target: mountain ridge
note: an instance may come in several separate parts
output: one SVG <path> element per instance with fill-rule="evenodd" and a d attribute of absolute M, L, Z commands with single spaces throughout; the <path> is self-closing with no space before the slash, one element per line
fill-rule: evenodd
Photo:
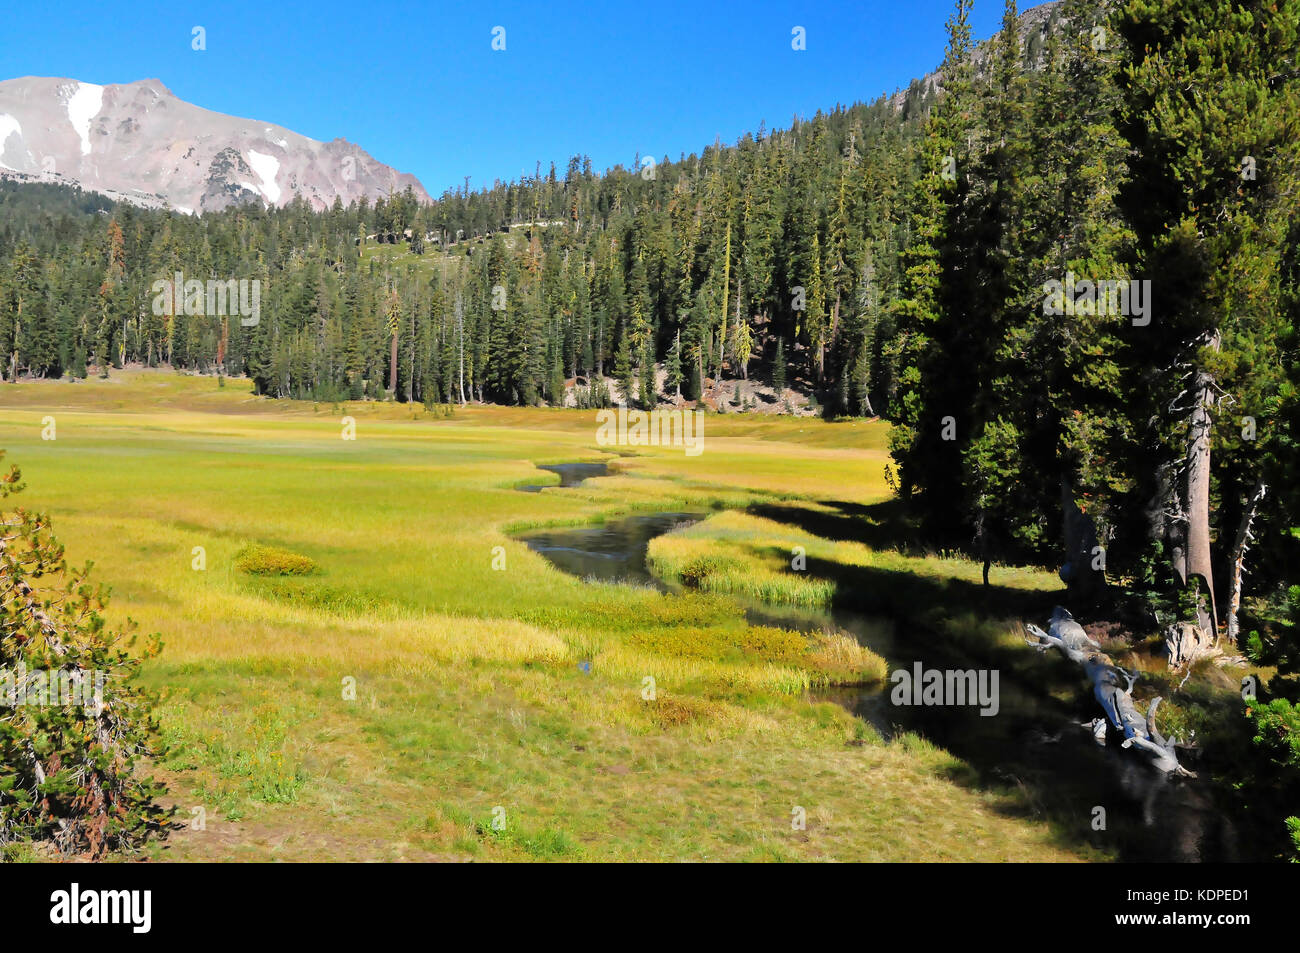
<path fill-rule="evenodd" d="M 315 140 L 276 123 L 228 115 L 179 99 L 160 79 L 150 78 L 123 84 L 96 85 L 69 78 L 28 76 L 0 81 L 0 176 L 26 181 L 61 182 L 146 207 L 169 207 L 191 215 L 251 202 L 282 206 L 300 196 L 317 210 L 329 207 L 337 197 L 345 205 L 362 198 L 373 201 L 410 188 L 420 203 L 433 201 L 418 179 L 377 161 L 364 149 L 339 137 L 328 141 Z"/>

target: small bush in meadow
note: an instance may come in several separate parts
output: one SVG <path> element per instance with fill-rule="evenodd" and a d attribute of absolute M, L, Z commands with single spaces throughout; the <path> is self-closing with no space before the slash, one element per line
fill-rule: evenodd
<path fill-rule="evenodd" d="M 679 574 L 683 584 L 691 588 L 706 589 L 709 581 L 726 576 L 741 568 L 737 560 L 718 555 L 702 555 L 691 559 L 681 569 Z"/>
<path fill-rule="evenodd" d="M 241 549 L 236 555 L 234 565 L 238 571 L 253 575 L 270 576 L 302 576 L 314 573 L 318 568 L 317 564 L 310 558 L 287 550 L 254 544 L 250 544 Z"/>

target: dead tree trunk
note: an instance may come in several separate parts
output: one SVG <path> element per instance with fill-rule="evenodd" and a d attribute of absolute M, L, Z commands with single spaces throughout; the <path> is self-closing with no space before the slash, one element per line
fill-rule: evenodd
<path fill-rule="evenodd" d="M 1086 633 L 1066 609 L 1058 606 L 1053 610 L 1048 633 L 1031 624 L 1025 627 L 1038 641 L 1026 640 L 1041 652 L 1055 646 L 1069 659 L 1082 667 L 1093 686 L 1094 695 L 1107 720 L 1095 719 L 1090 725 L 1098 741 L 1104 742 L 1106 721 L 1123 736 L 1122 747 L 1134 747 L 1148 757 L 1153 767 L 1162 772 L 1190 776 L 1195 776 L 1179 764 L 1172 739 L 1166 740 L 1155 727 L 1155 713 L 1161 697 L 1153 699 L 1144 715 L 1138 712 L 1130 694 L 1138 676 L 1117 666 Z"/>
<path fill-rule="evenodd" d="M 1231 553 L 1231 563 L 1227 615 L 1227 638 L 1230 644 L 1236 645 L 1239 637 L 1239 612 L 1245 572 L 1244 559 L 1250 541 L 1254 538 L 1251 529 L 1254 518 L 1267 489 L 1262 480 L 1258 480 L 1246 505 Z"/>
<path fill-rule="evenodd" d="M 396 400 L 397 394 L 398 372 L 398 350 L 399 344 L 397 331 L 394 329 L 391 339 L 390 372 L 388 389 Z"/>
<path fill-rule="evenodd" d="M 1198 604 L 1199 624 L 1212 639 L 1217 636 L 1217 609 L 1214 590 L 1210 542 L 1209 499 L 1210 495 L 1211 433 L 1212 420 L 1210 411 L 1214 398 L 1214 379 L 1206 369 L 1197 368 L 1193 375 L 1191 390 L 1193 402 L 1190 415 L 1186 461 L 1186 483 L 1182 510 L 1187 522 L 1184 548 L 1175 551 L 1174 568 L 1182 585 L 1187 586 L 1194 578 L 1202 581 L 1209 598 L 1208 611 L 1202 600 Z M 1209 346 L 1217 351 L 1220 343 L 1216 333 L 1210 340 Z"/>
<path fill-rule="evenodd" d="M 1060 575 L 1069 589 L 1071 599 L 1086 602 L 1091 601 L 1105 584 L 1104 573 L 1104 561 L 1097 560 L 1101 553 L 1095 522 L 1077 506 L 1069 481 L 1062 479 L 1060 487 L 1063 529 L 1064 561 Z"/>
<path fill-rule="evenodd" d="M 1185 621 L 1172 623 L 1165 628 L 1165 649 L 1168 656 L 1168 665 L 1170 669 L 1188 668 L 1200 659 L 1223 654 L 1217 647 L 1215 637 L 1198 623 Z"/>
<path fill-rule="evenodd" d="M 976 519 L 976 542 L 982 565 L 982 585 L 986 591 L 990 586 L 991 553 L 991 546 L 988 536 L 988 515 L 985 509 L 981 508 Z"/>

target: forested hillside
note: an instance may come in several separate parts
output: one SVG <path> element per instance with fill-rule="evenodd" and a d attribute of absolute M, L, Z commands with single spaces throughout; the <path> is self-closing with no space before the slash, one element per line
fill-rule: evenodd
<path fill-rule="evenodd" d="M 892 386 L 889 309 L 919 128 L 883 101 L 818 115 L 786 132 L 745 137 L 734 147 L 712 146 L 699 155 L 596 175 L 582 158 L 527 182 L 447 195 L 430 207 L 407 196 L 314 214 L 301 204 L 278 210 L 251 206 L 196 218 L 119 206 L 111 216 L 74 215 L 71 199 L 54 202 L 28 187 L 5 185 L 0 250 L 5 260 L 0 336 L 7 376 L 81 374 L 104 363 L 138 362 L 253 376 L 262 392 L 277 396 L 384 396 L 433 402 L 465 399 L 528 404 L 562 399 L 563 379 L 613 373 L 628 383 L 652 362 L 669 362 L 686 398 L 697 396 L 700 376 L 770 374 L 779 351 L 791 372 L 826 388 L 837 409 L 869 413 Z M 261 321 L 251 329 L 215 316 L 155 315 L 152 284 L 179 271 L 188 279 L 256 278 L 262 281 Z M 388 267 L 359 257 L 358 238 L 405 242 L 407 230 L 423 263 Z M 632 387 L 634 399 L 648 404 L 655 396 Z"/>
<path fill-rule="evenodd" d="M 732 146 L 715 143 L 697 155 L 641 160 L 597 175 L 582 155 L 522 181 L 450 192 L 429 206 L 408 194 L 314 214 L 301 204 L 278 210 L 251 205 L 197 218 L 118 205 L 109 216 L 86 214 L 91 198 L 58 197 L 52 188 L 0 184 L 3 294 L 0 298 L 0 342 L 6 377 L 78 375 L 126 362 L 252 375 L 261 392 L 275 396 L 369 396 L 426 401 L 561 402 L 564 380 L 616 375 L 635 403 L 656 400 L 645 366 L 668 365 L 668 391 L 694 400 L 703 378 L 759 376 L 817 389 L 832 413 L 885 413 L 896 386 L 900 353 L 894 306 L 924 117 L 935 96 L 931 83 L 914 82 L 905 94 L 818 114 L 771 133 L 763 124 Z M 262 320 L 253 328 L 213 315 L 155 313 L 153 284 L 180 271 L 187 280 L 260 279 Z M 390 268 L 384 256 L 358 255 L 365 238 L 385 251 L 408 243 L 412 256 Z M 1041 57 L 1037 30 L 1025 61 Z"/>
<path fill-rule="evenodd" d="M 93 198 L 58 197 L 52 188 L 0 183 L 5 215 L 0 224 L 0 343 L 6 378 L 84 374 L 128 362 L 252 376 L 261 392 L 274 396 L 368 396 L 425 401 L 563 402 L 565 381 L 615 376 L 628 400 L 645 406 L 666 395 L 698 398 L 703 380 L 751 376 L 816 392 L 831 414 L 891 414 L 904 346 L 897 327 L 901 257 L 912 231 L 909 216 L 925 117 L 936 95 L 932 76 L 894 97 L 823 112 L 772 133 L 763 124 L 731 146 L 715 143 L 697 155 L 641 159 L 598 175 L 582 155 L 522 181 L 450 192 L 428 206 L 409 193 L 313 215 L 303 204 L 268 210 L 254 204 L 197 218 L 101 203 L 109 215 L 91 215 Z M 153 284 L 181 273 L 185 280 L 260 280 L 260 317 L 255 327 L 167 302 L 158 308 Z M 1043 37 L 1059 32 L 1055 4 L 1025 19 L 1020 63 L 1035 67 L 1043 58 Z M 408 244 L 413 255 L 391 267 L 386 256 L 359 255 L 359 244 Z M 666 394 L 654 394 L 653 363 L 667 369 Z M 600 383 L 583 401 L 608 400 Z"/>

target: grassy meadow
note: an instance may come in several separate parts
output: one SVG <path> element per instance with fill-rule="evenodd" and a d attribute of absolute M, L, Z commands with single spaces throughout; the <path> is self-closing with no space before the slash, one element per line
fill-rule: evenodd
<path fill-rule="evenodd" d="M 106 380 L 30 382 L 0 387 L 0 444 L 29 487 L 15 502 L 48 512 L 73 564 L 91 560 L 114 594 L 110 615 L 161 633 L 166 647 L 146 668 L 169 750 L 157 766 L 186 825 L 145 854 L 159 860 L 1064 860 L 1087 857 L 1024 804 L 1018 791 L 980 786 L 954 757 L 911 735 L 887 743 L 837 705 L 809 701 L 810 689 L 883 677 L 884 661 L 856 643 L 749 624 L 737 595 L 797 605 L 824 605 L 837 585 L 835 572 L 787 573 L 792 545 L 804 545 L 812 569 L 842 567 L 974 584 L 980 567 L 965 561 L 878 549 L 836 533 L 888 498 L 884 424 L 710 415 L 702 455 L 688 458 L 680 448 L 625 447 L 615 457 L 596 445 L 592 411 L 474 407 L 449 412 L 395 404 L 268 401 L 251 396 L 247 381 L 125 370 Z M 691 508 L 715 515 L 652 544 L 652 561 L 665 578 L 699 577 L 678 596 L 643 587 L 584 582 L 558 570 L 511 535 L 530 528 L 591 523 L 630 512 Z M 523 494 L 516 486 L 557 481 L 536 464 L 611 459 L 618 474 L 570 489 Z M 1052 587 L 1051 576 L 997 567 L 998 586 L 1033 593 Z M 806 830 L 791 829 L 794 807 L 807 810 Z M 354 418 L 355 440 L 342 439 L 345 417 Z M 654 700 L 642 698 L 647 676 L 656 684 Z"/>

